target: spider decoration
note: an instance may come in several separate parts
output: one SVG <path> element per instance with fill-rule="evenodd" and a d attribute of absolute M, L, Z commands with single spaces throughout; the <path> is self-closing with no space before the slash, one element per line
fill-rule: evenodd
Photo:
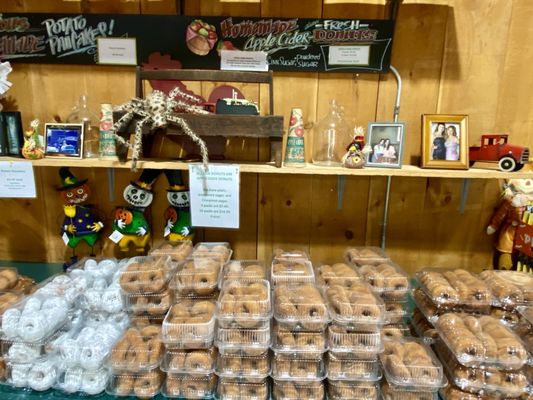
<path fill-rule="evenodd" d="M 205 143 L 190 127 L 185 120 L 174 113 L 179 112 L 184 112 L 200 114 L 210 114 L 199 106 L 199 100 L 195 97 L 181 91 L 179 87 L 176 87 L 167 95 L 161 91 L 155 90 L 144 99 L 136 98 L 115 108 L 115 111 L 122 111 L 126 113 L 113 125 L 112 131 L 118 142 L 128 147 L 132 147 L 132 170 L 136 171 L 136 165 L 141 151 L 142 141 L 142 131 L 144 126 L 149 126 L 151 131 L 161 128 L 165 128 L 169 123 L 173 123 L 181 128 L 184 134 L 188 136 L 200 147 L 203 165 L 207 170 L 208 156 L 208 151 Z M 128 125 L 135 116 L 141 118 L 136 125 L 134 137 L 136 142 L 132 145 L 119 135 L 117 133 Z"/>

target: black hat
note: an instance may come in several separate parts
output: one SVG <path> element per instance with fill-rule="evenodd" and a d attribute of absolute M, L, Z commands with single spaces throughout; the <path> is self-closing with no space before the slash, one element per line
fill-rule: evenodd
<path fill-rule="evenodd" d="M 78 180 L 70 171 L 68 167 L 61 167 L 59 170 L 59 174 L 61 181 L 61 186 L 55 189 L 59 190 L 57 191 L 62 191 L 67 190 L 81 186 L 89 180 L 87 179 Z"/>
<path fill-rule="evenodd" d="M 140 189 L 147 191 L 152 192 L 152 186 L 157 178 L 160 174 L 162 170 L 150 169 L 144 169 L 139 177 L 136 181 L 131 181 L 132 185 Z"/>
<path fill-rule="evenodd" d="M 182 173 L 180 170 L 164 170 L 165 175 L 166 175 L 169 186 L 169 187 L 166 192 L 176 192 L 185 190 L 186 188 L 183 182 Z"/>

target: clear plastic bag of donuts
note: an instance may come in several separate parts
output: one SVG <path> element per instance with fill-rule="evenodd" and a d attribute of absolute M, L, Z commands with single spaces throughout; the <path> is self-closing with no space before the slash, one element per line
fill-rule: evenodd
<path fill-rule="evenodd" d="M 106 393 L 110 395 L 122 397 L 131 396 L 135 396 L 139 398 L 153 398 L 159 393 L 165 379 L 165 374 L 158 368 L 147 371 L 138 373 L 118 372 L 114 371 L 106 388 Z"/>
<path fill-rule="evenodd" d="M 429 346 L 425 344 L 422 340 L 413 338 L 404 338 L 393 340 L 386 340 L 384 343 L 384 351 L 380 355 L 380 359 L 384 373 L 388 382 L 395 386 L 400 386 L 406 388 L 423 388 L 429 391 L 436 391 L 446 383 L 443 373 L 443 369 L 442 365 Z"/>
<path fill-rule="evenodd" d="M 178 374 L 201 375 L 206 375 L 214 373 L 217 356 L 217 350 L 214 346 L 208 349 L 191 349 L 167 348 L 164 355 L 160 368 L 167 373 Z"/>
<path fill-rule="evenodd" d="M 349 326 L 353 329 L 366 330 L 374 330 L 383 324 L 388 322 L 385 318 L 385 305 L 381 299 L 375 295 L 369 287 L 362 279 L 357 282 L 352 282 L 351 287 L 345 287 L 338 285 L 327 286 L 323 290 L 328 303 L 330 313 L 335 324 Z"/>
<path fill-rule="evenodd" d="M 344 258 L 346 262 L 355 264 L 360 265 L 378 265 L 382 263 L 389 262 L 390 260 L 385 251 L 378 247 L 371 246 L 348 247 L 344 252 Z"/>
<path fill-rule="evenodd" d="M 215 344 L 218 348 L 220 354 L 226 355 L 232 355 L 239 354 L 249 356 L 258 356 L 263 354 L 268 351 L 271 343 L 271 337 L 270 326 L 257 329 L 242 329 L 224 328 L 218 327 L 216 334 Z"/>
<path fill-rule="evenodd" d="M 132 372 L 149 371 L 159 366 L 164 354 L 164 345 L 160 337 L 161 327 L 156 325 L 151 325 L 141 328 L 130 327 L 116 343 L 112 349 L 109 364 L 115 371 L 127 371 Z"/>
<path fill-rule="evenodd" d="M 265 400 L 269 399 L 269 382 L 267 379 L 255 380 L 250 381 L 246 380 L 220 377 L 218 381 L 217 390 L 217 400 Z"/>
<path fill-rule="evenodd" d="M 439 336 L 438 332 L 430 322 L 426 318 L 422 312 L 417 308 L 415 308 L 410 319 L 410 324 L 414 332 L 415 336 L 417 336 L 424 340 L 425 343 L 431 345 L 435 343 Z"/>
<path fill-rule="evenodd" d="M 219 354 L 217 359 L 216 368 L 216 373 L 219 377 L 230 378 L 240 378 L 245 379 L 252 378 L 263 379 L 268 377 L 270 372 L 270 356 L 268 352 L 266 352 L 261 355 L 255 356 L 245 356 L 238 354 Z"/>
<path fill-rule="evenodd" d="M 296 248 L 290 249 L 285 249 L 278 247 L 273 250 L 272 257 L 273 260 L 278 259 L 292 258 L 301 259 L 305 259 L 309 260 L 309 258 L 308 254 L 305 250 Z"/>
<path fill-rule="evenodd" d="M 304 399 L 309 400 L 323 400 L 325 393 L 325 385 L 323 380 L 314 380 L 310 381 L 300 380 L 296 381 L 282 380 L 273 379 L 273 398 L 277 400 L 300 400 Z"/>
<path fill-rule="evenodd" d="M 321 357 L 327 350 L 326 331 L 320 331 L 316 332 L 310 331 L 293 331 L 284 329 L 276 324 L 274 324 L 272 338 L 272 349 L 279 353 L 305 353 L 313 357 Z"/>
<path fill-rule="evenodd" d="M 327 264 L 320 264 L 316 269 L 316 281 L 319 286 L 323 286 L 338 285 L 346 287 L 350 287 L 353 282 L 359 282 L 361 279 L 356 269 L 353 265 L 340 262 L 341 263 Z"/>
<path fill-rule="evenodd" d="M 5 383 L 15 388 L 22 389 L 30 389 L 39 392 L 43 392 L 48 390 L 55 386 L 60 372 L 60 368 L 56 359 L 52 356 L 46 356 L 28 363 L 6 363 L 6 378 Z"/>
<path fill-rule="evenodd" d="M 183 240 L 185 241 L 171 242 L 167 241 L 162 243 L 156 247 L 152 249 L 149 253 L 150 256 L 161 257 L 169 256 L 171 258 L 172 262 L 176 263 L 184 260 L 192 254 L 193 248 L 192 242 L 189 240 Z"/>
<path fill-rule="evenodd" d="M 80 396 L 87 395 L 97 395 L 105 391 L 111 377 L 111 373 L 108 368 L 103 368 L 96 370 L 86 370 L 80 367 L 62 369 L 58 376 L 58 378 L 54 388 L 66 394 L 76 394 Z"/>
<path fill-rule="evenodd" d="M 197 375 L 181 374 L 169 373 L 161 389 L 161 393 L 168 398 L 195 399 L 208 399 L 213 398 L 216 392 L 217 382 L 217 377 L 215 374 Z"/>
<path fill-rule="evenodd" d="M 257 280 L 268 280 L 269 277 L 267 268 L 264 262 L 259 260 L 231 260 L 223 265 L 219 287 L 222 287 L 225 281 L 242 280 L 248 281 Z"/>
<path fill-rule="evenodd" d="M 412 291 L 412 296 L 413 300 L 417 308 L 431 325 L 434 325 L 437 321 L 440 315 L 446 311 L 438 309 L 435 305 L 422 289 L 418 288 Z"/>
<path fill-rule="evenodd" d="M 460 309 L 469 312 L 488 314 L 493 300 L 492 294 L 487 284 L 475 274 L 469 271 L 462 269 L 424 268 L 416 273 L 415 277 L 419 286 L 425 293 L 436 307 L 445 310 Z"/>
<path fill-rule="evenodd" d="M 385 380 L 382 381 L 381 389 L 382 399 L 385 400 L 439 400 L 439 396 L 438 391 L 428 391 L 421 388 L 409 388 L 407 389 L 403 387 L 397 386 L 391 384 Z"/>
<path fill-rule="evenodd" d="M 41 342 L 65 326 L 69 321 L 69 311 L 70 305 L 63 297 L 40 294 L 35 293 L 23 299 L 6 310 L 2 315 L 2 331 L 4 338 L 12 340 L 32 343 Z"/>
<path fill-rule="evenodd" d="M 479 278 L 485 282 L 493 294 L 494 305 L 508 309 L 513 309 L 517 306 L 522 305 L 533 305 L 533 275 L 524 272 L 497 270 L 487 270 L 479 273 Z"/>
<path fill-rule="evenodd" d="M 209 297 L 213 295 L 217 292 L 221 268 L 222 264 L 217 260 L 211 258 L 201 257 L 195 257 L 178 263 L 175 276 L 173 278 L 170 285 L 176 292 L 176 297 Z"/>
<path fill-rule="evenodd" d="M 328 352 L 325 360 L 326 364 L 326 370 L 328 378 L 337 381 L 342 380 L 355 381 L 379 381 L 382 377 L 382 373 L 378 359 L 374 359 L 366 360 L 357 358 L 354 354 L 342 352 L 335 352 L 332 351 Z"/>
<path fill-rule="evenodd" d="M 226 281 L 222 287 L 220 293 L 216 306 L 215 314 L 218 322 L 218 326 L 225 328 L 259 328 L 269 325 L 272 314 L 270 283 L 266 280 L 250 281 Z"/>
<path fill-rule="evenodd" d="M 376 400 L 380 399 L 380 387 L 379 382 L 365 381 L 354 381 L 336 380 L 328 377 L 327 382 L 327 395 L 329 400 Z"/>
<path fill-rule="evenodd" d="M 312 263 L 308 259 L 300 258 L 277 258 L 272 261 L 270 274 L 272 286 L 283 285 L 303 284 L 308 283 L 313 284 L 315 281 L 315 277 Z"/>
<path fill-rule="evenodd" d="M 330 351 L 339 352 L 349 352 L 360 358 L 367 359 L 374 359 L 379 353 L 383 351 L 383 343 L 380 330 L 376 330 L 372 332 L 364 331 L 363 332 L 350 330 L 343 326 L 333 324 L 328 327 L 328 347 Z"/>
<path fill-rule="evenodd" d="M 390 339 L 399 339 L 405 337 L 412 337 L 411 332 L 409 326 L 402 322 L 403 323 L 387 324 L 382 326 L 380 330 L 381 335 L 383 340 Z"/>
<path fill-rule="evenodd" d="M 168 288 L 159 293 L 151 293 L 147 294 L 143 293 L 128 294 L 124 294 L 124 301 L 126 310 L 138 315 L 143 315 L 144 313 L 155 316 L 165 315 L 174 302 L 174 291 Z"/>
<path fill-rule="evenodd" d="M 471 315 L 455 313 L 447 313 L 440 316 L 436 326 L 440 337 L 454 355 L 458 362 L 468 367 L 491 367 L 514 370 L 522 368 L 528 361 L 529 355 L 521 339 L 511 330 L 494 317 L 488 316 L 482 316 L 478 317 Z"/>
<path fill-rule="evenodd" d="M 162 341 L 168 346 L 192 349 L 197 348 L 209 348 L 212 346 L 215 330 L 215 302 L 211 300 L 195 299 L 178 299 L 174 305 L 169 310 L 166 315 L 162 325 Z"/>
<path fill-rule="evenodd" d="M 282 285 L 275 287 L 273 291 L 274 311 L 274 317 L 281 329 L 311 331 L 324 331 L 331 319 L 326 303 L 322 294 L 318 287 L 314 284 L 306 283 L 307 284 L 289 285 Z"/>
<path fill-rule="evenodd" d="M 227 263 L 231 258 L 233 252 L 228 242 L 198 242 L 194 247 L 190 258 L 210 258 L 215 260 L 220 263 L 220 265 Z"/>
<path fill-rule="evenodd" d="M 361 276 L 370 286 L 372 290 L 388 301 L 403 301 L 410 288 L 410 278 L 400 266 L 390 260 L 376 265 L 372 264 L 357 264 L 358 268 L 358 272 Z"/>
<path fill-rule="evenodd" d="M 170 257 L 140 256 L 129 259 L 127 263 L 121 268 L 120 273 L 119 281 L 121 289 L 126 293 L 158 293 L 164 290 L 167 286 L 173 271 L 172 263 Z"/>
<path fill-rule="evenodd" d="M 323 380 L 326 376 L 326 369 L 324 363 L 323 357 L 318 357 L 312 358 L 306 357 L 306 353 L 296 353 L 292 354 L 284 353 L 277 353 L 275 351 L 272 360 L 272 369 L 271 376 L 277 380 Z"/>

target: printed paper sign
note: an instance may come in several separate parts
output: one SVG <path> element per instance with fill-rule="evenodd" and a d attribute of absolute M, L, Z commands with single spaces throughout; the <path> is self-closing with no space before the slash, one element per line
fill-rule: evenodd
<path fill-rule="evenodd" d="M 98 38 L 97 42 L 98 52 L 98 63 L 101 64 L 128 65 L 137 65 L 136 46 L 136 38 Z"/>
<path fill-rule="evenodd" d="M 114 243 L 118 243 L 123 237 L 123 234 L 116 230 L 114 230 L 112 234 L 109 237 L 109 239 L 113 241 Z"/>
<path fill-rule="evenodd" d="M 0 198 L 36 198 L 36 190 L 32 164 L 31 162 L 13 162 L 5 161 L 0 163 Z"/>
<path fill-rule="evenodd" d="M 352 66 L 369 65 L 370 53 L 370 45 L 362 45 L 360 46 L 330 46 L 329 48 L 328 63 L 331 65 L 339 65 Z"/>
<path fill-rule="evenodd" d="M 267 53 L 262 51 L 249 51 L 227 50 L 221 50 L 221 70 L 257 71 L 268 71 Z"/>
<path fill-rule="evenodd" d="M 193 164 L 189 165 L 191 218 L 193 226 L 208 227 L 231 228 L 239 228 L 239 222 L 240 203 L 239 199 L 240 189 L 240 167 L 236 165 L 232 165 L 210 164 L 207 173 L 201 164 Z"/>

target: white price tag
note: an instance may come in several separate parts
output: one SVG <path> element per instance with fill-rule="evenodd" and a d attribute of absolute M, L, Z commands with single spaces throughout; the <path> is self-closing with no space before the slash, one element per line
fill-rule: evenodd
<path fill-rule="evenodd" d="M 124 235 L 119 232 L 120 231 L 115 230 L 109 237 L 109 239 L 115 243 L 117 243 L 122 239 Z"/>
<path fill-rule="evenodd" d="M 167 227 L 165 227 L 164 232 L 164 237 L 167 237 L 170 233 L 170 229 Z"/>
<path fill-rule="evenodd" d="M 66 232 L 64 232 L 64 234 L 62 236 L 63 242 L 64 240 L 65 245 L 68 245 L 69 239 L 69 238 Z"/>

